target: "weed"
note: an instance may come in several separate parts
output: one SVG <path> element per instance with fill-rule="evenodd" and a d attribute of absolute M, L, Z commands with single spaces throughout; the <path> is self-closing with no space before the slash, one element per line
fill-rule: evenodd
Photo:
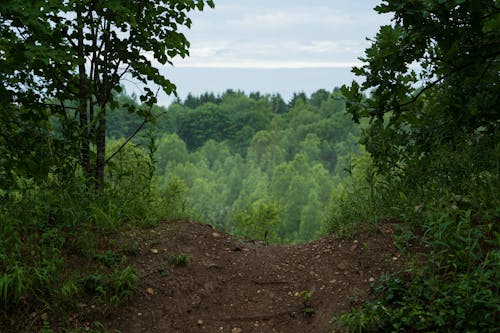
<path fill-rule="evenodd" d="M 498 264 L 500 257 L 500 250 L 487 244 L 493 244 L 499 240 L 498 233 L 492 232 L 494 227 L 489 224 L 478 226 L 471 225 L 470 212 L 465 211 L 457 215 L 441 214 L 441 217 L 425 225 L 426 232 L 423 238 L 432 250 L 426 257 L 423 265 L 415 265 L 412 269 L 399 273 L 386 276 L 381 279 L 380 284 L 374 291 L 379 299 L 367 303 L 356 310 L 342 316 L 341 320 L 350 331 L 358 332 L 379 330 L 386 331 L 479 331 L 495 326 L 495 314 L 500 304 L 500 298 L 498 292 Z"/>
<path fill-rule="evenodd" d="M 302 299 L 303 307 L 302 311 L 305 316 L 312 316 L 315 312 L 315 311 L 311 304 L 311 299 L 314 292 L 313 290 L 305 290 L 298 293 L 298 296 Z"/>
<path fill-rule="evenodd" d="M 116 265 L 119 261 L 119 256 L 111 250 L 108 250 L 103 253 L 96 254 L 95 257 L 97 261 L 104 265 L 108 267 L 112 267 Z"/>
<path fill-rule="evenodd" d="M 74 304 L 78 298 L 82 291 L 82 289 L 78 282 L 75 278 L 71 278 L 66 281 L 63 282 L 60 293 L 63 301 Z"/>
<path fill-rule="evenodd" d="M 159 271 L 161 277 L 166 278 L 167 278 L 169 274 L 167 270 L 161 269 Z"/>
<path fill-rule="evenodd" d="M 190 262 L 190 258 L 187 254 L 181 253 L 172 253 L 174 254 L 170 254 L 167 258 L 167 262 L 172 265 L 175 266 L 187 266 Z"/>
<path fill-rule="evenodd" d="M 5 273 L 0 276 L 0 297 L 1 305 L 3 309 L 8 310 L 14 307 L 19 302 L 22 295 L 27 284 L 25 284 L 28 280 L 25 276 L 23 268 L 17 265 L 15 265 L 10 271 L 9 273 Z"/>
<path fill-rule="evenodd" d="M 120 304 L 127 300 L 131 296 L 135 293 L 139 279 L 135 268 L 131 266 L 128 266 L 123 269 L 115 268 L 107 277 L 102 274 L 89 274 L 79 279 L 80 286 L 88 293 L 94 296 L 99 303 L 108 304 Z"/>
<path fill-rule="evenodd" d="M 131 266 L 128 266 L 123 269 L 115 269 L 110 275 L 110 279 L 109 284 L 113 295 L 111 297 L 111 303 L 116 304 L 122 303 L 135 293 L 139 279 L 135 268 Z"/>

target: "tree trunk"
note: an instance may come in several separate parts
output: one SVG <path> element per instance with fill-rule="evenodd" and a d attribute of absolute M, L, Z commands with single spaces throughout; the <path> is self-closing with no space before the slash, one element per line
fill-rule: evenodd
<path fill-rule="evenodd" d="M 80 4 L 78 4 L 76 9 L 78 26 L 78 39 L 77 50 L 79 63 L 78 67 L 79 73 L 78 94 L 79 104 L 78 108 L 79 116 L 79 123 L 81 139 L 81 146 L 80 148 L 81 152 L 80 163 L 83 169 L 88 189 L 90 187 L 91 179 L 90 154 L 88 117 L 87 110 L 87 96 L 85 63 L 83 22 L 82 15 L 82 9 Z"/>
<path fill-rule="evenodd" d="M 99 192 L 104 190 L 104 173 L 105 165 L 106 143 L 106 106 L 101 104 L 99 111 L 99 122 L 97 130 L 97 139 L 96 141 L 97 145 L 96 168 L 96 182 L 95 189 Z"/>
<path fill-rule="evenodd" d="M 97 99 L 99 107 L 99 121 L 96 136 L 97 151 L 96 160 L 96 190 L 99 192 L 104 190 L 105 166 L 106 138 L 106 111 L 109 95 L 111 91 L 109 88 L 109 76 L 108 69 L 109 71 L 108 63 L 109 45 L 110 23 L 111 22 L 107 21 L 105 30 L 103 32 L 103 44 L 104 42 L 103 55 L 102 80 L 99 91 L 97 94 Z"/>

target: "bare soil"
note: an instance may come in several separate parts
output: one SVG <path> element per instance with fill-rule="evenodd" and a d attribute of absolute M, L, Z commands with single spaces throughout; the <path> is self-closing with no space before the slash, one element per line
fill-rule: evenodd
<path fill-rule="evenodd" d="M 93 320 L 99 320 L 107 329 L 115 329 L 124 333 L 157 332 L 167 333 L 174 332 L 226 332 L 230 333 L 271 332 L 293 333 L 298 332 L 337 332 L 341 331 L 332 319 L 348 311 L 370 297 L 370 287 L 380 276 L 396 269 L 402 261 L 393 243 L 393 230 L 390 224 L 382 224 L 378 231 L 358 235 L 355 239 L 343 240 L 331 236 L 303 245 L 263 245 L 214 230 L 210 226 L 188 221 L 164 222 L 152 229 L 122 236 L 122 242 L 134 247 L 134 256 L 128 257 L 136 266 L 141 278 L 138 292 L 125 306 L 105 314 L 99 313 L 92 314 Z M 187 255 L 190 263 L 176 265 L 171 260 L 178 254 Z"/>

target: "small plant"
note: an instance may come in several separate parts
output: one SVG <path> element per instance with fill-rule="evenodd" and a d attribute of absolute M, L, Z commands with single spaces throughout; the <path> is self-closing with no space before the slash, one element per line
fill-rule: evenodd
<path fill-rule="evenodd" d="M 80 278 L 78 282 L 82 287 L 84 290 L 90 293 L 94 293 L 98 288 L 103 286 L 105 284 L 105 280 L 103 276 L 100 274 L 90 274 Z"/>
<path fill-rule="evenodd" d="M 4 308 L 6 310 L 14 306 L 18 303 L 25 288 L 25 276 L 24 272 L 22 268 L 16 265 L 11 272 L 6 274 L 0 275 L 0 308 Z"/>
<path fill-rule="evenodd" d="M 75 302 L 75 301 L 80 294 L 82 289 L 81 287 L 76 280 L 72 278 L 68 280 L 63 283 L 60 290 L 60 294 L 62 298 L 65 302 Z"/>
<path fill-rule="evenodd" d="M 104 265 L 108 267 L 112 267 L 116 265 L 119 261 L 119 256 L 111 250 L 108 250 L 103 253 L 96 254 L 95 257 L 97 261 Z"/>
<path fill-rule="evenodd" d="M 167 270 L 161 269 L 159 269 L 160 276 L 164 278 L 167 278 L 169 274 Z"/>
<path fill-rule="evenodd" d="M 186 254 L 182 253 L 173 253 L 175 254 L 170 254 L 167 259 L 168 263 L 174 266 L 186 266 L 188 265 L 190 261 L 190 257 Z"/>
<path fill-rule="evenodd" d="M 116 269 L 110 274 L 110 278 L 109 285 L 112 295 L 110 299 L 112 303 L 117 304 L 121 303 L 126 300 L 133 295 L 137 287 L 139 279 L 137 272 L 135 268 L 131 266 L 128 266 L 122 270 L 120 269 Z"/>
<path fill-rule="evenodd" d="M 306 290 L 299 292 L 298 296 L 301 297 L 303 305 L 303 309 L 302 310 L 305 316 L 312 316 L 315 312 L 311 304 L 311 299 L 314 291 L 312 290 Z"/>

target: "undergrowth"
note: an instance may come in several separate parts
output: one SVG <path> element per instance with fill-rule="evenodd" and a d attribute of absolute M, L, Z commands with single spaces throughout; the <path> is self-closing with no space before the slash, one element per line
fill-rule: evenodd
<path fill-rule="evenodd" d="M 87 190 L 84 179 L 73 178 L 68 180 L 54 173 L 42 181 L 24 177 L 16 176 L 16 185 L 0 193 L 0 332 L 39 332 L 65 331 L 78 325 L 74 313 L 82 314 L 93 305 L 107 311 L 124 302 L 134 294 L 138 281 L 136 269 L 128 264 L 127 256 L 135 253 L 137 249 L 114 247 L 106 241 L 109 236 L 133 227 L 154 224 L 162 218 L 181 218 L 184 198 L 182 185 L 174 182 L 161 188 L 155 188 L 147 177 L 147 162 L 144 156 L 134 156 L 133 148 L 124 151 L 109 169 L 107 188 L 101 194 Z"/>
<path fill-rule="evenodd" d="M 376 227 L 376 221 L 390 219 L 398 222 L 401 232 L 395 237 L 399 248 L 409 254 L 413 260 L 401 271 L 381 277 L 373 289 L 375 299 L 341 316 L 337 321 L 351 332 L 498 332 L 498 314 L 500 310 L 499 282 L 500 278 L 500 202 L 496 190 L 500 187 L 498 147 L 480 159 L 470 160 L 478 157 L 471 150 L 452 153 L 444 151 L 437 153 L 429 163 L 412 169 L 415 173 L 407 177 L 376 173 L 377 181 L 372 183 L 373 166 L 368 163 L 358 163 L 358 169 L 353 170 L 352 187 L 342 193 L 340 199 L 333 203 L 324 225 L 344 236 L 352 235 L 357 230 Z M 343 225 L 340 219 L 344 219 L 349 222 Z M 480 163 L 483 168 L 474 168 Z"/>

